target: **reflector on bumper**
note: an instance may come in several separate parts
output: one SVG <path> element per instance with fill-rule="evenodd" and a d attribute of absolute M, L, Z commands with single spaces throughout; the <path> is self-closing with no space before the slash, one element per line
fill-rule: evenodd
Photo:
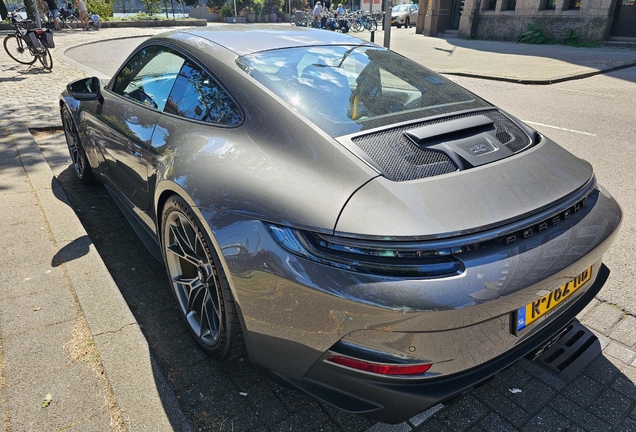
<path fill-rule="evenodd" d="M 384 375 L 415 375 L 422 374 L 428 371 L 433 364 L 385 364 L 368 362 L 343 356 L 332 356 L 325 359 L 325 361 L 354 369 Z"/>

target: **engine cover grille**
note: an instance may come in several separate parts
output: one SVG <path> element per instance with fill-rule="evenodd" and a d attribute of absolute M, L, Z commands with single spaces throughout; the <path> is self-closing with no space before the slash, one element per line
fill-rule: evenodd
<path fill-rule="evenodd" d="M 460 169 L 447 154 L 441 151 L 419 146 L 415 144 L 405 136 L 404 132 L 416 128 L 463 118 L 479 115 L 483 115 L 494 121 L 496 138 L 512 152 L 516 153 L 530 146 L 532 142 L 530 138 L 526 133 L 507 117 L 498 111 L 494 109 L 487 111 L 482 111 L 447 117 L 440 119 L 421 122 L 353 138 L 352 142 L 380 167 L 384 176 L 394 181 L 405 181 L 437 176 L 457 171 Z"/>

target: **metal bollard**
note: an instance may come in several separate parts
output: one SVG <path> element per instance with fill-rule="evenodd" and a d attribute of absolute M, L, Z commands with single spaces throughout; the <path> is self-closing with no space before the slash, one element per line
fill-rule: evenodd
<path fill-rule="evenodd" d="M 374 39 L 375 31 L 371 31 L 370 42 L 373 43 L 374 43 Z"/>

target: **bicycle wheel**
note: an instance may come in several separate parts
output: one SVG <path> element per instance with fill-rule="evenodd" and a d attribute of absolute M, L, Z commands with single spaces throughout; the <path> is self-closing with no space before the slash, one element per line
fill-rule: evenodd
<path fill-rule="evenodd" d="M 372 31 L 376 31 L 377 29 L 377 23 L 374 19 L 366 24 L 367 30 Z"/>
<path fill-rule="evenodd" d="M 94 30 L 98 30 L 101 28 L 102 24 L 101 20 L 99 19 L 95 20 L 93 20 L 92 19 L 91 24 Z"/>
<path fill-rule="evenodd" d="M 66 18 L 65 23 L 66 27 L 70 28 L 71 29 L 76 29 L 78 26 L 78 18 L 74 16 L 68 16 L 70 17 Z"/>
<path fill-rule="evenodd" d="M 351 26 L 351 30 L 354 32 L 358 32 L 362 31 L 362 26 L 359 21 L 358 22 L 357 20 L 353 22 Z"/>
<path fill-rule="evenodd" d="M 43 51 L 37 54 L 37 58 L 42 65 L 46 70 L 51 70 L 53 66 L 53 61 L 50 52 L 47 47 L 43 47 Z"/>
<path fill-rule="evenodd" d="M 10 57 L 17 62 L 21 64 L 30 65 L 36 61 L 36 57 L 31 53 L 26 44 L 21 38 L 15 35 L 8 35 L 4 40 L 3 45 L 5 50 Z"/>

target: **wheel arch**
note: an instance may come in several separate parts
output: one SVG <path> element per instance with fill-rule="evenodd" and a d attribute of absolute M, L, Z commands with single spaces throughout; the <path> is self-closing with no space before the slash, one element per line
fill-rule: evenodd
<path fill-rule="evenodd" d="M 235 303 L 242 330 L 244 336 L 244 340 L 249 353 L 249 343 L 246 334 L 246 327 L 242 311 L 240 299 L 238 296 L 226 261 L 212 229 L 196 203 L 184 189 L 176 183 L 170 180 L 165 180 L 156 185 L 155 200 L 155 211 L 157 236 L 160 247 L 163 251 L 163 238 L 161 222 L 164 208 L 170 196 L 175 195 L 181 197 L 191 208 L 198 220 L 202 228 L 206 233 L 211 241 L 223 270 L 226 276 L 227 281 Z"/>

